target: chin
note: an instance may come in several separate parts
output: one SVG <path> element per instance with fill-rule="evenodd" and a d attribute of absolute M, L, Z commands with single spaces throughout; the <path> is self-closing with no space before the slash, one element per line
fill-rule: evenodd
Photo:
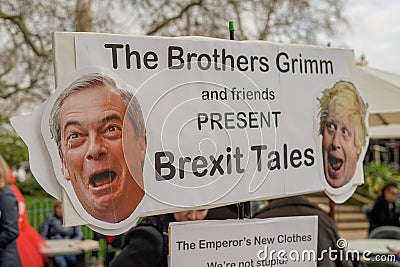
<path fill-rule="evenodd" d="M 328 183 L 334 188 L 339 188 L 347 184 L 350 181 L 345 181 L 344 178 L 330 178 L 329 180 L 328 178 Z"/>
<path fill-rule="evenodd" d="M 114 220 L 111 215 L 109 216 L 104 216 L 104 213 L 102 216 L 95 218 L 98 220 L 109 223 L 114 223 L 118 222 L 118 220 Z"/>
<path fill-rule="evenodd" d="M 334 188 L 338 188 L 342 186 L 343 185 L 340 178 L 336 178 L 336 177 L 333 178 L 331 177 L 327 174 L 325 174 L 326 179 L 329 185 Z"/>

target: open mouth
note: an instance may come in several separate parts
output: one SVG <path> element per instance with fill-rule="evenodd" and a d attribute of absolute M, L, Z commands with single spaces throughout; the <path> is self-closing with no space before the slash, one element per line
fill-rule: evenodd
<path fill-rule="evenodd" d="M 90 182 L 93 187 L 97 187 L 110 183 L 115 179 L 116 175 L 117 174 L 113 171 L 109 170 L 108 171 L 104 171 L 93 175 L 90 179 Z"/>
<path fill-rule="evenodd" d="M 328 155 L 328 161 L 332 169 L 336 171 L 340 169 L 343 163 L 343 160 L 339 158 L 333 157 L 335 156 Z"/>

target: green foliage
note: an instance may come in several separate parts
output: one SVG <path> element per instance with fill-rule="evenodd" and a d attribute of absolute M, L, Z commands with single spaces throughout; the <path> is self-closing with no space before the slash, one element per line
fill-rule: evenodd
<path fill-rule="evenodd" d="M 28 161 L 28 148 L 19 136 L 15 134 L 10 122 L 9 118 L 4 116 L 0 115 L 0 150 L 2 155 L 6 161 L 12 169 L 17 169 L 24 162 Z"/>
<path fill-rule="evenodd" d="M 22 182 L 18 181 L 17 180 L 16 185 L 20 190 L 24 196 L 44 197 L 51 197 L 40 185 L 37 181 L 37 180 L 33 178 L 29 178 Z"/>
<path fill-rule="evenodd" d="M 371 197 L 375 198 L 380 195 L 381 191 L 385 184 L 389 183 L 393 183 L 400 184 L 400 173 L 394 169 L 391 164 L 384 163 L 376 164 L 375 162 L 372 162 L 364 164 L 364 173 L 365 181 L 361 188 L 368 192 Z"/>
<path fill-rule="evenodd" d="M 45 197 L 41 197 L 24 195 L 24 197 L 26 204 L 26 208 L 29 222 L 31 226 L 38 230 L 41 224 L 44 220 L 46 216 L 52 213 L 53 213 L 53 208 L 54 198 Z"/>

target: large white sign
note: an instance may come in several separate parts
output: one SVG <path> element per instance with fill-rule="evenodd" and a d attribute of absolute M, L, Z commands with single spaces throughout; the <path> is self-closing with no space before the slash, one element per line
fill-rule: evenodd
<path fill-rule="evenodd" d="M 190 265 L 194 267 L 246 267 L 269 266 L 315 266 L 318 258 L 317 245 L 317 232 L 318 216 L 300 216 L 298 217 L 289 217 L 265 219 L 214 221 L 182 222 L 170 224 L 170 238 L 169 242 L 170 254 L 170 266 L 178 267 Z"/>
<path fill-rule="evenodd" d="M 139 216 L 202 206 L 206 207 L 236 202 L 324 191 L 336 202 L 344 202 L 363 181 L 362 163 L 367 141 L 367 115 L 366 104 L 352 81 L 353 53 L 349 50 L 307 46 L 286 45 L 264 42 L 241 42 L 202 38 L 163 38 L 81 33 L 55 33 L 54 47 L 57 90 L 33 115 L 12 119 L 13 125 L 29 146 L 33 173 L 44 188 L 55 197 L 62 198 L 68 212 L 65 216 L 66 225 L 88 223 L 92 228 L 105 233 L 118 233 L 128 230 Z"/>

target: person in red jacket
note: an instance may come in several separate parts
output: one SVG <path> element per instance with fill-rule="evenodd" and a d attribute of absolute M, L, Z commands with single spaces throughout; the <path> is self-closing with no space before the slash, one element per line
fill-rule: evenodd
<path fill-rule="evenodd" d="M 9 169 L 4 168 L 3 164 L 0 164 L 0 267 L 22 267 L 16 244 L 16 239 L 19 235 L 18 222 L 18 203 L 16 198 L 8 184 L 9 178 Z"/>
<path fill-rule="evenodd" d="M 0 154 L 0 163 L 4 168 L 8 169 L 10 174 L 9 185 L 14 194 L 17 199 L 18 203 L 18 221 L 19 235 L 16 241 L 17 247 L 21 261 L 22 267 L 43 267 L 48 260 L 46 256 L 42 255 L 40 248 L 45 245 L 45 241 L 33 227 L 29 223 L 26 210 L 26 204 L 23 196 L 21 192 L 17 186 L 15 186 L 16 179 L 13 174 L 7 163 L 6 163 L 4 159 Z"/>

